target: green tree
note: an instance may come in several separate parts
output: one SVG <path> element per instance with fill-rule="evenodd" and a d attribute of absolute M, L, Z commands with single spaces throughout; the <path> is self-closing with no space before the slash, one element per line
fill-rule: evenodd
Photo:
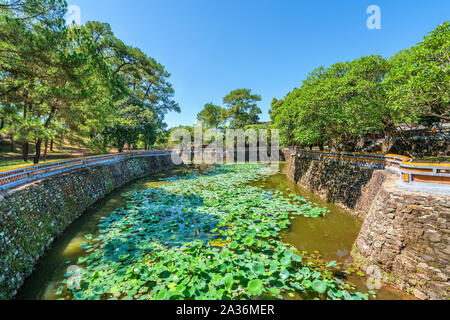
<path fill-rule="evenodd" d="M 259 114 L 262 114 L 261 109 L 257 106 L 257 102 L 262 101 L 261 96 L 256 94 L 252 94 L 250 89 L 238 89 L 231 92 L 225 97 L 224 96 L 223 102 L 226 106 L 226 110 L 222 110 L 222 121 L 230 120 L 230 128 L 242 128 L 248 125 L 255 124 L 259 121 Z"/>
<path fill-rule="evenodd" d="M 136 145 L 140 140 L 144 143 L 146 148 L 153 145 L 156 142 L 157 122 L 153 114 L 149 111 L 136 106 L 128 106 L 120 111 L 119 116 L 114 119 L 110 126 L 106 127 L 105 135 L 108 142 L 114 147 L 118 148 L 118 152 L 122 152 L 126 143 L 130 149 L 132 145 Z"/>
<path fill-rule="evenodd" d="M 108 140 L 98 134 L 99 131 L 110 133 L 130 121 L 125 114 L 125 119 L 119 119 L 124 116 L 123 111 L 132 106 L 137 107 L 152 114 L 156 123 L 156 132 L 163 132 L 166 127 L 164 120 L 165 114 L 170 111 L 180 112 L 179 106 L 173 101 L 174 90 L 167 80 L 170 75 L 161 65 L 138 49 L 126 45 L 120 40 L 115 37 L 108 24 L 96 22 L 88 22 L 84 28 L 90 39 L 96 55 L 98 55 L 107 63 L 106 70 L 109 85 L 112 90 L 113 96 L 110 100 L 116 107 L 116 113 L 112 113 L 106 122 L 99 126 L 93 135 L 97 137 L 96 139 L 104 142 Z M 147 139 L 144 134 L 145 141 L 141 141 L 147 146 L 154 144 L 154 139 Z M 121 144 L 116 141 L 115 145 Z"/>
<path fill-rule="evenodd" d="M 55 135 L 56 128 L 63 128 L 74 136 L 79 136 L 81 141 L 88 137 L 87 147 L 106 150 L 109 137 L 104 134 L 131 123 L 129 112 L 138 116 L 136 127 L 140 129 L 128 130 L 127 134 L 134 132 L 135 136 L 127 137 L 126 141 L 139 141 L 148 146 L 154 143 L 156 134 L 165 129 L 164 116 L 169 111 L 179 111 L 179 107 L 173 100 L 174 91 L 167 79 L 170 75 L 164 67 L 138 49 L 126 45 L 114 36 L 108 24 L 89 22 L 81 28 L 68 28 L 64 27 L 65 1 L 51 0 L 17 0 L 10 4 L 0 5 L 0 105 L 16 110 L 16 121 L 12 124 L 1 114 L 2 126 L 23 144 L 24 161 L 28 154 L 28 141 L 36 140 L 35 164 L 39 162 L 42 144 Z M 130 110 L 134 107 L 138 108 L 139 112 Z"/>
<path fill-rule="evenodd" d="M 326 68 L 321 67 L 313 71 L 303 83 L 301 88 L 295 89 L 282 100 L 273 100 L 271 114 L 272 124 L 274 128 L 280 129 L 281 143 L 286 144 L 295 144 L 305 146 L 319 146 L 322 150 L 326 143 L 338 149 L 353 150 L 359 137 L 367 133 L 384 129 L 383 121 L 387 121 L 388 112 L 385 106 L 386 102 L 386 96 L 383 90 L 382 81 L 389 68 L 387 61 L 379 56 L 361 57 L 351 62 L 338 63 Z"/>
<path fill-rule="evenodd" d="M 39 163 L 42 140 L 48 134 L 48 130 L 57 112 L 61 116 L 74 115 L 73 111 L 65 113 L 70 108 L 72 100 L 78 95 L 82 96 L 83 88 L 77 80 L 82 78 L 82 70 L 78 69 L 83 62 L 82 57 L 65 49 L 67 32 L 63 23 L 67 4 L 63 1 L 49 1 L 18 0 L 1 7 L 0 22 L 0 85 L 0 104 L 7 105 L 15 105 L 21 112 L 23 123 L 32 123 L 36 141 L 36 154 L 34 162 Z M 25 161 L 28 148 L 28 141 L 24 141 L 23 148 Z M 28 132 L 21 136 L 28 137 Z"/>
<path fill-rule="evenodd" d="M 440 25 L 423 39 L 419 44 L 408 49 L 400 52 L 391 58 L 391 71 L 386 75 L 385 83 L 389 96 L 389 106 L 395 118 L 399 121 L 413 121 L 422 122 L 427 118 L 432 118 L 436 121 L 450 121 L 450 67 L 450 22 L 448 21 Z"/>
<path fill-rule="evenodd" d="M 219 106 L 209 103 L 204 105 L 204 107 L 202 111 L 198 113 L 197 118 L 197 120 L 201 121 L 206 128 L 218 128 L 219 126 L 222 122 L 222 113 L 223 109 Z"/>
<path fill-rule="evenodd" d="M 179 135 L 184 132 L 188 133 L 191 139 L 191 144 L 194 140 L 194 128 L 193 126 L 189 126 L 179 125 L 181 126 L 174 127 L 169 130 L 169 135 L 168 142 L 170 146 L 174 146 L 180 144 L 182 141 L 184 137 L 183 137 Z M 189 147 L 188 143 L 190 142 L 183 141 L 184 143 L 183 147 Z"/>

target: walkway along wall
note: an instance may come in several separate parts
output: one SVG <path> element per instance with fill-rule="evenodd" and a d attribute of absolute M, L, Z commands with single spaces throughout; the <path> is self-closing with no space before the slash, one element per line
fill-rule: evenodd
<path fill-rule="evenodd" d="M 133 180 L 158 172 L 172 169 L 174 166 L 169 155 L 155 157 L 128 159 L 85 168 L 36 182 L 0 195 L 0 299 L 8 299 L 14 297 L 18 289 L 23 283 L 26 277 L 30 275 L 35 265 L 51 244 L 73 221 L 91 207 L 94 203 L 103 198 L 114 190 Z"/>
<path fill-rule="evenodd" d="M 398 176 L 391 172 L 353 164 L 314 160 L 292 156 L 288 156 L 288 177 L 313 192 L 345 209 L 364 220 L 363 225 L 352 252 L 354 258 L 363 269 L 374 264 L 381 269 L 384 281 L 421 299 L 449 299 L 450 255 L 449 227 L 450 209 L 450 196 L 438 195 L 407 191 L 397 188 Z"/>

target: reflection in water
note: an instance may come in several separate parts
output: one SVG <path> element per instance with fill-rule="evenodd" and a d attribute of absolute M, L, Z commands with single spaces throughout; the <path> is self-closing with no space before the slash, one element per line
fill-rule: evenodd
<path fill-rule="evenodd" d="M 73 239 L 72 240 L 68 245 L 67 245 L 62 254 L 65 256 L 71 256 L 82 253 L 83 251 L 84 250 L 80 247 L 85 241 L 86 243 L 86 238 L 82 237 L 77 237 Z"/>
<path fill-rule="evenodd" d="M 128 191 L 150 187 L 157 187 L 164 183 L 159 178 L 173 175 L 181 170 L 174 170 L 168 173 L 153 176 L 129 185 L 115 192 L 98 203 L 88 212 L 74 222 L 54 244 L 44 257 L 40 260 L 33 273 L 27 280 L 17 295 L 17 299 L 57 299 L 61 297 L 54 294 L 64 279 L 64 274 L 71 270 L 76 264 L 79 258 L 85 252 L 79 246 L 87 240 L 83 237 L 87 234 L 94 234 L 98 231 L 97 224 L 101 218 L 107 216 L 116 209 L 127 205 L 121 195 Z M 283 234 L 284 241 L 293 245 L 301 251 L 305 250 L 309 252 L 316 250 L 320 252 L 325 260 L 347 261 L 350 256 L 350 251 L 362 224 L 358 219 L 299 187 L 287 179 L 285 174 L 279 173 L 252 184 L 270 189 L 274 189 L 285 192 L 286 194 L 295 193 L 314 203 L 327 207 L 330 212 L 325 218 L 306 218 L 299 216 L 291 220 L 292 224 L 291 229 Z M 394 289 L 384 286 L 381 290 L 377 290 L 377 299 L 405 299 L 410 297 Z M 360 291 L 365 292 L 369 291 L 365 284 L 367 279 L 352 275 L 348 280 L 355 284 Z M 300 299 L 299 295 L 293 298 Z"/>

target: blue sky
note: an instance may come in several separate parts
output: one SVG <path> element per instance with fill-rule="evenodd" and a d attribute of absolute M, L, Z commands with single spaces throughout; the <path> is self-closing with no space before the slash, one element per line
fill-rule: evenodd
<path fill-rule="evenodd" d="M 205 103 L 211 102 L 221 105 L 223 97 L 232 90 L 239 88 L 248 88 L 262 96 L 261 108 L 263 112 L 260 120 L 269 121 L 268 111 L 273 97 L 282 98 L 295 87 L 299 87 L 309 72 L 321 65 L 328 65 L 341 61 L 346 61 L 366 55 L 377 54 L 388 57 L 419 42 L 425 34 L 441 23 L 450 19 L 450 0 L 419 1 L 409 0 L 348 0 L 342 1 L 326 0 L 183 0 L 68 0 L 69 5 L 78 5 L 81 10 L 82 23 L 93 20 L 110 23 L 116 36 L 128 44 L 139 48 L 165 66 L 172 75 L 170 79 L 176 92 L 175 97 L 183 112 L 167 114 L 166 120 L 170 127 L 182 124 L 192 124 Z M 378 5 L 381 10 L 381 30 L 369 30 L 365 24 L 369 15 L 365 12 L 369 5 Z"/>

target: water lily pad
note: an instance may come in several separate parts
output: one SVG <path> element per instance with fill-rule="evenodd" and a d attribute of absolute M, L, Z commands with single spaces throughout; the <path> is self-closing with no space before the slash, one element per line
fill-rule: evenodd
<path fill-rule="evenodd" d="M 319 280 L 314 280 L 312 283 L 312 288 L 317 292 L 320 294 L 326 293 L 325 292 L 327 288 L 327 283 L 323 281 Z"/>
<path fill-rule="evenodd" d="M 204 174 L 188 173 L 167 179 L 163 184 L 130 191 L 125 195 L 126 205 L 100 220 L 95 237 L 88 235 L 84 253 L 77 262 L 83 265 L 79 272 L 84 285 L 68 289 L 75 299 L 99 299 L 105 292 L 119 298 L 134 299 L 248 299 L 252 296 L 260 296 L 265 293 L 280 299 L 281 292 L 305 292 L 318 298 L 324 286 L 329 287 L 326 282 L 318 284 L 316 280 L 327 278 L 332 284 L 328 298 L 362 299 L 365 295 L 344 294 L 345 286 L 339 279 L 332 277 L 326 267 L 317 268 L 304 263 L 298 251 L 280 240 L 280 231 L 288 228 L 290 218 L 295 215 L 310 215 L 321 216 L 327 211 L 297 197 L 286 197 L 282 192 L 271 192 L 247 183 L 267 176 L 269 167 L 261 164 L 218 165 Z"/>
<path fill-rule="evenodd" d="M 250 281 L 249 282 L 247 288 L 248 291 L 250 295 L 254 296 L 258 296 L 262 294 L 263 290 L 263 283 L 261 280 L 257 279 Z"/>
<path fill-rule="evenodd" d="M 280 272 L 280 275 L 281 279 L 285 280 L 289 278 L 290 276 L 290 272 L 288 270 L 284 269 Z"/>
<path fill-rule="evenodd" d="M 55 295 L 61 295 L 61 294 L 63 290 L 63 286 L 59 286 L 55 293 Z"/>

